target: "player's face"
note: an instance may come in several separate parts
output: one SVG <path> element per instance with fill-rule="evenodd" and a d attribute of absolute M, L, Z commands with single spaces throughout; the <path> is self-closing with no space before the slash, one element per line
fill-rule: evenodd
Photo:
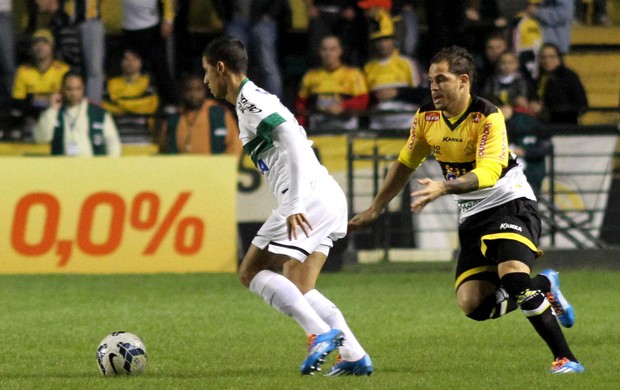
<path fill-rule="evenodd" d="M 205 74 L 203 82 L 208 87 L 211 92 L 213 96 L 219 99 L 224 99 L 226 96 L 226 85 L 223 76 L 217 71 L 216 67 L 210 65 L 204 56 L 202 59 L 202 64 Z"/>
<path fill-rule="evenodd" d="M 445 61 L 441 62 L 431 64 L 429 71 L 429 78 L 431 89 L 431 93 L 434 105 L 439 110 L 443 110 L 453 114 L 459 114 L 451 112 L 455 106 L 459 104 L 464 94 L 469 94 L 469 91 L 464 87 L 461 77 L 449 72 L 449 64 Z"/>
<path fill-rule="evenodd" d="M 76 76 L 70 76 L 65 80 L 62 91 L 64 100 L 68 105 L 75 105 L 81 102 L 84 96 L 84 86 L 83 82 L 81 78 Z"/>

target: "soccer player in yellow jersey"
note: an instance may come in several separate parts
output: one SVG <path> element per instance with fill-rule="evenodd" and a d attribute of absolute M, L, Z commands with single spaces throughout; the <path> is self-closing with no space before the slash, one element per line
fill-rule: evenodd
<path fill-rule="evenodd" d="M 461 249 L 456 270 L 455 290 L 458 304 L 469 318 L 480 321 L 499 317 L 519 307 L 549 347 L 554 357 L 551 372 L 556 373 L 584 372 L 584 368 L 570 350 L 558 322 L 567 327 L 573 326 L 574 316 L 572 308 L 560 292 L 558 272 L 546 270 L 532 279 L 529 274 L 535 260 L 541 253 L 537 247 L 541 225 L 534 194 L 526 180 L 521 167 L 510 154 L 503 115 L 490 102 L 470 94 L 474 68 L 473 57 L 464 49 L 455 46 L 443 49 L 432 58 L 429 73 L 432 102 L 419 108 L 413 120 L 409 138 L 400 153 L 398 160 L 391 167 L 382 186 L 369 208 L 349 220 L 349 231 L 354 231 L 376 220 L 389 201 L 397 195 L 410 180 L 414 171 L 431 153 L 440 165 L 446 180 L 438 181 L 427 178 L 416 180 L 422 188 L 412 193 L 411 211 L 419 212 L 429 203 L 445 194 L 453 194 L 460 208 L 459 233 Z"/>

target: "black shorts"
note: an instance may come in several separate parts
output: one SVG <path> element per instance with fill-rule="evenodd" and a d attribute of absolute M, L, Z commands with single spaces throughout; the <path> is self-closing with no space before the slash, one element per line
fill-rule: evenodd
<path fill-rule="evenodd" d="M 489 280 L 499 285 L 499 278 L 497 272 L 497 265 L 502 262 L 512 260 L 520 260 L 531 268 L 533 261 L 543 253 L 537 248 L 541 231 L 541 223 L 536 202 L 525 198 L 519 198 L 467 218 L 459 227 L 459 237 L 461 249 L 456 269 L 455 290 L 466 280 Z"/>

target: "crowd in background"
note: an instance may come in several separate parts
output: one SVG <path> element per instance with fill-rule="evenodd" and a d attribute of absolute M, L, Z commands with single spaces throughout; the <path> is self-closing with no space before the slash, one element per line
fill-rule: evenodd
<path fill-rule="evenodd" d="M 212 9 L 222 23 L 222 32 L 238 37 L 248 48 L 250 59 L 249 77 L 295 110 L 299 121 L 311 132 L 334 129 L 353 130 L 361 126 L 376 129 L 408 129 L 412 113 L 429 98 L 426 70 L 429 57 L 442 47 L 453 45 L 465 46 L 474 56 L 477 66 L 474 93 L 510 108 L 510 112 L 531 117 L 528 128 L 548 123 L 576 123 L 588 106 L 585 91 L 577 74 L 564 65 L 563 57 L 570 49 L 570 27 L 584 16 L 581 0 L 303 0 L 308 23 L 303 42 L 288 40 L 291 24 L 291 7 L 288 0 L 211 0 Z M 240 154 L 240 147 L 228 145 L 237 128 L 229 107 L 208 97 L 200 85 L 200 51 L 190 51 L 191 45 L 174 37 L 188 37 L 186 23 L 192 0 L 122 0 L 120 44 L 108 48 L 100 0 L 28 0 L 26 30 L 17 29 L 10 0 L 0 0 L 1 101 L 4 139 L 69 143 L 67 135 L 60 141 L 49 137 L 34 137 L 36 129 L 53 127 L 50 122 L 64 122 L 66 135 L 80 127 L 86 135 L 90 129 L 90 148 L 80 147 L 92 155 L 97 143 L 87 111 L 91 104 L 102 108 L 121 127 L 141 116 L 152 116 L 146 123 L 164 153 L 208 153 L 217 150 Z M 292 46 L 302 46 L 304 69 L 291 87 L 284 68 L 283 51 Z M 66 75 L 71 73 L 82 85 L 86 109 L 72 114 Z M 594 22 L 608 25 L 605 1 L 596 0 Z M 81 155 L 74 146 L 66 144 L 64 154 Z M 115 74 L 104 65 L 112 58 Z"/>

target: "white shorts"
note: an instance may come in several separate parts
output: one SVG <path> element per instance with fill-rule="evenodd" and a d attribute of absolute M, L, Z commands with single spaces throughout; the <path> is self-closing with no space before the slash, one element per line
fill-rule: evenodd
<path fill-rule="evenodd" d="M 347 200 L 344 193 L 336 181 L 330 175 L 318 180 L 310 185 L 308 192 L 303 201 L 306 208 L 306 215 L 313 228 L 307 238 L 302 230 L 298 228 L 297 238 L 289 240 L 287 229 L 286 218 L 281 212 L 280 207 L 276 209 L 262 226 L 251 243 L 262 249 L 266 248 L 269 252 L 286 255 L 303 262 L 307 256 L 317 251 L 327 255 L 334 242 L 346 235 L 348 218 Z"/>

